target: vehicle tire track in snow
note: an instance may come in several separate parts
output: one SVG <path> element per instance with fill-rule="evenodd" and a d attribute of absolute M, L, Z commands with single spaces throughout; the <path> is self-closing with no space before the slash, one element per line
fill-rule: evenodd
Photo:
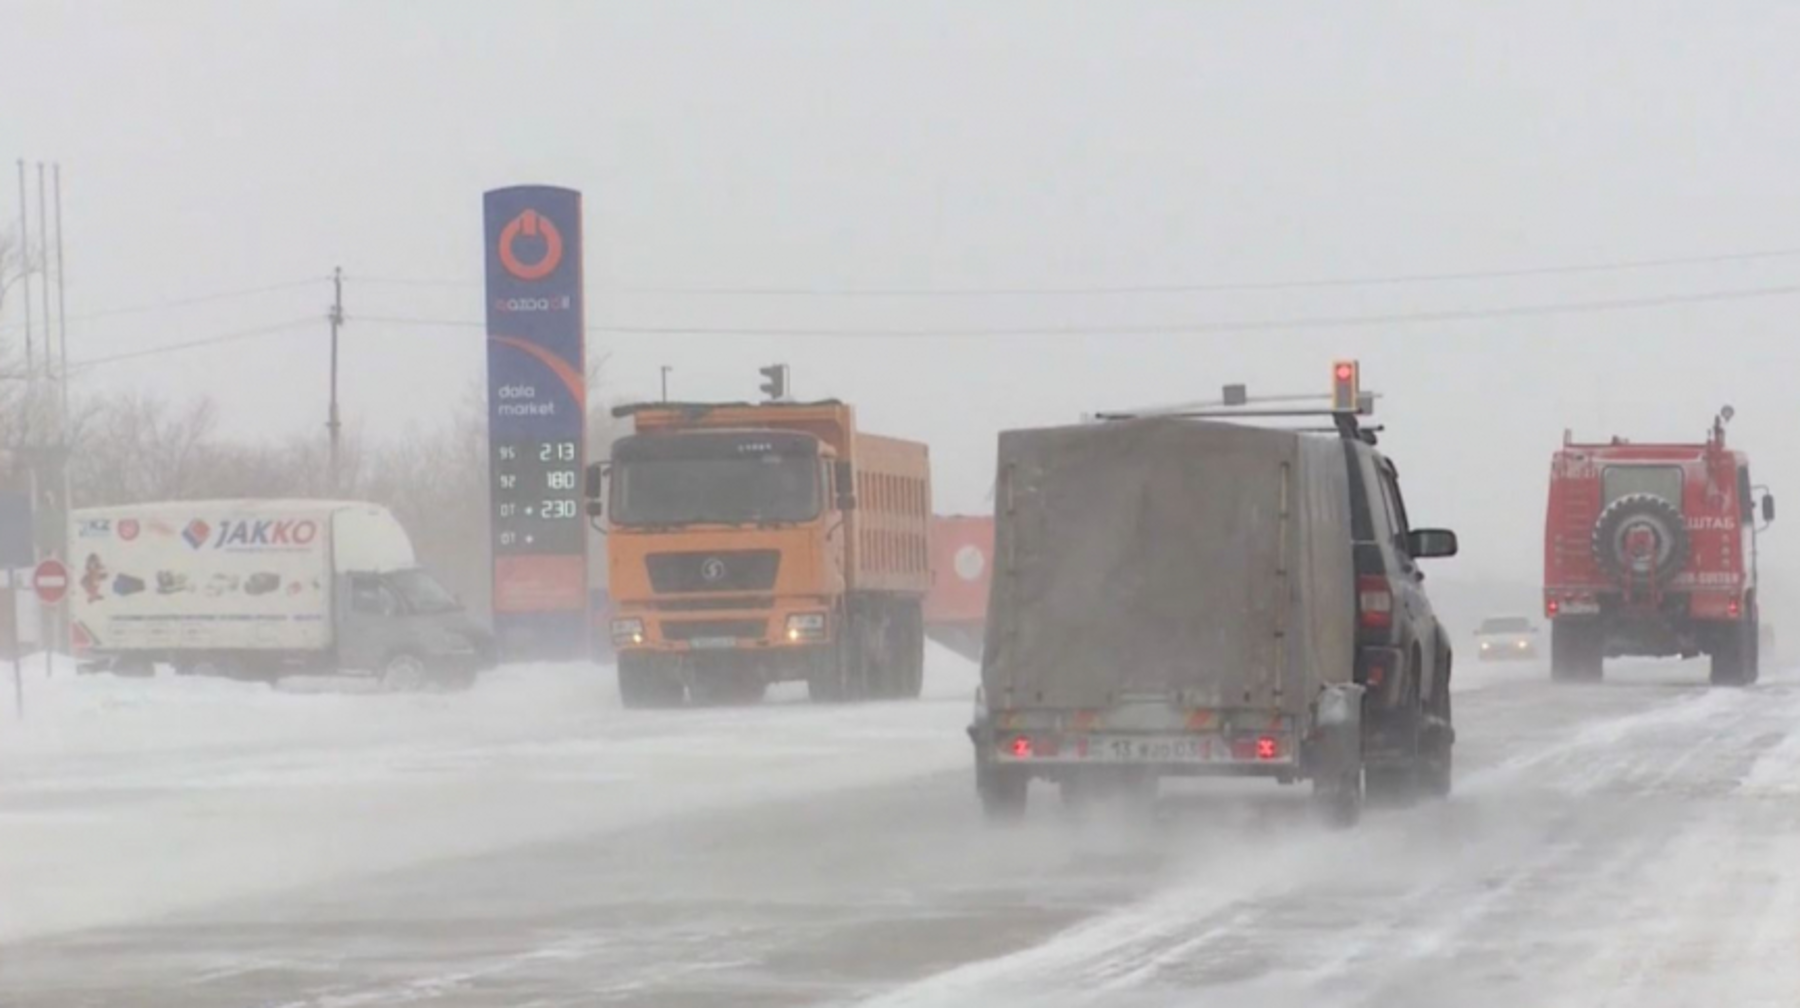
<path fill-rule="evenodd" d="M 1356 992 L 1345 977 L 1387 971 L 1451 955 L 1474 929 L 1534 891 L 1533 879 L 1564 877 L 1592 854 L 1592 826 L 1582 796 L 1605 790 L 1608 777 L 1625 777 L 1631 788 L 1652 787 L 1682 774 L 1695 752 L 1637 745 L 1682 732 L 1719 737 L 1759 701 L 1743 692 L 1700 690 L 1644 710 L 1583 725 L 1466 777 L 1460 800 L 1405 813 L 1371 816 L 1357 833 L 1342 835 L 1303 831 L 1263 849 L 1248 849 L 1223 857 L 1174 890 L 1078 925 L 1031 949 L 952 970 L 869 1001 L 875 1005 L 993 1003 L 993 998 L 1030 990 L 1032 1003 L 1132 1002 L 1135 988 L 1152 1004 L 1203 985 L 1255 994 L 1260 1004 L 1276 1005 L 1284 992 L 1313 1007 Z M 1611 852 L 1630 865 L 1640 865 L 1656 851 L 1654 838 Z M 1618 701 L 1622 695 L 1589 694 L 1590 702 Z"/>

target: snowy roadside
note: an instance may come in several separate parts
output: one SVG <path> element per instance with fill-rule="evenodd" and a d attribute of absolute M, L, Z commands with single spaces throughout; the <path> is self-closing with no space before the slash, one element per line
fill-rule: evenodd
<path fill-rule="evenodd" d="M 126 680 L 66 675 L 27 682 L 27 719 L 0 719 L 0 939 L 140 920 L 206 904 L 537 842 L 603 833 L 661 817 L 892 781 L 965 765 L 974 669 L 952 653 L 930 655 L 925 702 L 820 707 L 804 702 L 804 690 L 781 689 L 757 707 L 628 713 L 619 707 L 611 669 L 584 665 L 507 668 L 464 695 L 419 696 L 279 691 L 263 686 L 189 679 Z"/>

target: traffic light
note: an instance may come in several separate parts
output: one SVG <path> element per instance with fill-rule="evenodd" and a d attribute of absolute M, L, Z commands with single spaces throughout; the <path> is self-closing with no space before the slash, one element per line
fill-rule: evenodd
<path fill-rule="evenodd" d="M 1351 360 L 1342 360 L 1334 363 L 1332 374 L 1332 411 L 1337 412 L 1360 413 L 1361 403 L 1358 362 Z"/>
<path fill-rule="evenodd" d="M 788 392 L 788 367 L 784 364 L 776 364 L 760 368 L 758 372 L 767 379 L 759 386 L 762 392 L 769 401 L 775 402 L 784 401 Z"/>

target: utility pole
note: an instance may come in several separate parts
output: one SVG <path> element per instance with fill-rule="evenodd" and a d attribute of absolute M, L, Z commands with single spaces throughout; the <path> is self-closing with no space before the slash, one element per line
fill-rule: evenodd
<path fill-rule="evenodd" d="M 661 377 L 661 399 L 665 404 L 668 400 L 669 394 L 668 389 L 669 375 L 672 370 L 672 366 L 664 365 L 660 367 Z"/>
<path fill-rule="evenodd" d="M 330 384 L 328 417 L 329 445 L 329 482 L 331 494 L 335 496 L 339 493 L 341 485 L 340 464 L 340 436 L 341 426 L 338 393 L 339 353 L 339 333 L 344 321 L 342 272 L 341 267 L 334 267 L 333 275 L 334 299 L 329 315 L 330 329 Z"/>
<path fill-rule="evenodd" d="M 46 514 L 40 525 L 40 559 L 60 559 L 66 554 L 67 512 L 64 446 L 66 439 L 56 402 L 58 390 L 53 384 L 57 371 L 53 342 L 56 326 L 52 303 L 47 176 L 42 161 L 36 164 L 40 258 L 39 274 L 43 308 L 44 393 L 46 397 L 39 407 L 42 450 L 39 456 L 38 499 Z M 52 677 L 57 643 L 61 635 L 60 608 L 40 603 L 40 626 L 46 678 Z"/>
<path fill-rule="evenodd" d="M 64 283 L 64 265 L 62 207 L 60 177 L 60 162 L 53 165 L 54 220 L 56 235 L 55 249 L 59 360 L 58 366 L 61 376 L 61 419 L 64 441 L 67 442 L 69 421 L 68 364 L 66 337 L 66 307 Z"/>
<path fill-rule="evenodd" d="M 31 264 L 31 249 L 29 237 L 29 211 L 26 164 L 22 158 L 17 161 L 19 200 L 20 281 L 23 289 L 25 334 L 27 361 L 26 373 L 28 390 L 31 386 L 35 369 L 33 342 L 33 319 L 30 274 Z M 26 398 L 30 402 L 29 390 Z"/>

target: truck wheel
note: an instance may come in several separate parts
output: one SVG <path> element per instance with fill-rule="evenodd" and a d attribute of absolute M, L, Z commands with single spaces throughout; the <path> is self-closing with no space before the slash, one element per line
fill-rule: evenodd
<path fill-rule="evenodd" d="M 379 681 L 382 691 L 392 693 L 422 692 L 430 682 L 425 662 L 418 656 L 408 652 L 401 652 L 389 657 L 382 667 Z"/>
<path fill-rule="evenodd" d="M 1754 639 L 1747 630 L 1747 622 L 1740 622 L 1729 627 L 1715 637 L 1710 654 L 1710 683 L 1715 686 L 1745 686 L 1751 681 L 1751 664 L 1754 660 Z"/>
<path fill-rule="evenodd" d="M 1600 681 L 1603 677 L 1604 651 L 1604 639 L 1602 627 L 1598 623 L 1558 620 L 1551 624 L 1551 672 L 1553 681 L 1563 682 Z"/>
<path fill-rule="evenodd" d="M 871 699 L 894 699 L 904 695 L 908 676 L 907 651 L 908 628 L 905 624 L 903 609 L 891 604 L 884 604 L 864 620 L 863 697 Z"/>
<path fill-rule="evenodd" d="M 1359 823 L 1364 803 L 1363 775 L 1359 772 L 1339 773 L 1332 776 L 1314 779 L 1312 801 L 1316 813 L 1327 826 L 1340 829 L 1353 827 Z"/>
<path fill-rule="evenodd" d="M 1409 806 L 1417 798 L 1420 769 L 1424 761 L 1422 755 L 1417 764 L 1368 766 L 1365 771 L 1365 785 L 1367 800 L 1381 807 L 1402 808 Z"/>
<path fill-rule="evenodd" d="M 1416 785 L 1419 793 L 1423 797 L 1440 800 L 1448 798 L 1453 791 L 1454 777 L 1453 746 L 1438 743 L 1419 761 Z"/>
<path fill-rule="evenodd" d="M 1746 684 L 1755 684 L 1760 678 L 1760 666 L 1763 653 L 1759 615 L 1753 607 L 1752 614 L 1746 626 L 1745 640 L 1749 653 L 1746 669 Z"/>
<path fill-rule="evenodd" d="M 684 698 L 681 684 L 661 674 L 643 655 L 627 652 L 619 654 L 617 665 L 620 696 L 622 704 L 626 709 L 647 709 L 679 706 Z"/>
<path fill-rule="evenodd" d="M 918 699 L 922 693 L 926 641 L 922 606 L 916 603 L 908 609 L 908 631 L 906 643 L 906 674 L 901 697 L 907 699 Z"/>
<path fill-rule="evenodd" d="M 1007 823 L 1019 821 L 1027 811 L 1029 794 L 1029 776 L 1015 769 L 996 766 L 977 760 L 975 769 L 977 793 L 985 816 L 991 823 Z"/>
<path fill-rule="evenodd" d="M 851 697 L 850 687 L 862 648 L 860 622 L 847 615 L 837 622 L 837 633 L 831 649 L 815 661 L 808 678 L 809 699 L 816 703 L 840 703 Z"/>
<path fill-rule="evenodd" d="M 891 610 L 885 605 L 866 612 L 861 622 L 861 677 L 852 681 L 853 685 L 860 684 L 861 689 L 852 695 L 858 699 L 888 699 L 897 695 L 899 667 L 896 652 L 892 645 L 894 630 Z"/>

